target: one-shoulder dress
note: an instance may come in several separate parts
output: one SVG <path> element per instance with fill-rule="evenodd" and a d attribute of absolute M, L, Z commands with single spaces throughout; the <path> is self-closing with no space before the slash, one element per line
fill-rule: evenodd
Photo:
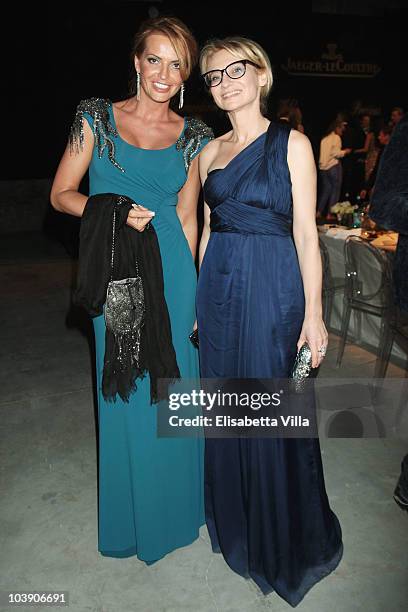
<path fill-rule="evenodd" d="M 105 323 L 103 314 L 92 319 L 95 334 L 99 429 L 99 493 L 98 550 L 104 555 L 114 557 L 136 556 L 141 560 L 152 563 L 174 549 L 187 545 L 198 537 L 200 525 L 204 524 L 203 475 L 204 446 L 202 438 L 157 438 L 157 405 L 150 405 L 150 375 L 137 382 L 137 391 L 132 394 L 128 404 L 117 397 L 116 402 L 107 402 L 103 397 L 101 387 L 105 347 Z M 149 150 L 136 147 L 123 140 L 117 131 L 111 102 L 105 99 L 94 98 L 80 102 L 71 132 L 71 143 L 77 147 L 83 135 L 83 118 L 87 120 L 95 134 L 95 145 L 89 170 L 90 194 L 113 193 L 125 195 L 156 213 L 152 223 L 158 238 L 163 268 L 164 292 L 171 323 L 172 339 L 181 376 L 191 378 L 198 377 L 198 355 L 188 338 L 195 320 L 195 297 L 197 277 L 193 258 L 176 211 L 178 193 L 186 182 L 190 163 L 212 136 L 212 132 L 202 121 L 186 116 L 184 127 L 176 143 L 163 149 Z"/>
<path fill-rule="evenodd" d="M 205 200 L 211 210 L 211 233 L 199 274 L 197 298 L 197 313 L 200 344 L 200 368 L 202 378 L 287 378 L 293 365 L 304 316 L 305 301 L 301 273 L 292 234 L 292 197 L 287 155 L 290 128 L 284 125 L 271 123 L 267 130 L 229 162 L 226 167 L 210 171 L 204 185 Z M 343 547 L 340 523 L 330 507 L 326 493 L 318 438 L 208 438 L 205 449 L 205 497 L 206 519 L 213 550 L 222 553 L 229 566 L 240 575 L 253 579 L 265 594 L 275 591 L 291 605 L 296 606 L 315 583 L 335 569 L 341 559 Z"/>

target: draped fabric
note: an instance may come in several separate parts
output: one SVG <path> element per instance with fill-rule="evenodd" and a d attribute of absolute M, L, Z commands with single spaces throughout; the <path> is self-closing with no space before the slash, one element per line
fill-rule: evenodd
<path fill-rule="evenodd" d="M 301 274 L 291 231 L 292 217 L 291 181 L 287 160 L 287 150 L 290 127 L 271 123 L 268 130 L 232 159 L 225 168 L 210 171 L 204 186 L 205 200 L 211 210 L 211 234 L 200 271 L 197 300 L 201 377 L 206 378 L 288 378 L 296 354 L 297 344 L 303 321 L 305 304 Z M 296 606 L 312 586 L 336 567 L 342 556 L 341 528 L 337 518 L 330 508 L 325 488 L 319 442 L 317 438 L 303 439 L 263 438 L 207 439 L 205 451 L 205 497 L 206 519 L 213 550 L 222 553 L 229 566 L 240 575 L 253 579 L 265 594 L 274 590 L 292 606 Z"/>

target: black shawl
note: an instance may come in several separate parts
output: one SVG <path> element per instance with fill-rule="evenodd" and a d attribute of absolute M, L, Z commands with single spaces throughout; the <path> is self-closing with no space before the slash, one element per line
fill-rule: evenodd
<path fill-rule="evenodd" d="M 143 286 L 145 305 L 145 323 L 142 329 L 140 348 L 139 369 L 135 366 L 126 368 L 118 367 L 117 356 L 117 348 L 114 335 L 107 329 L 105 337 L 106 341 L 102 389 L 105 400 L 116 400 L 116 392 L 127 403 L 131 392 L 137 390 L 136 379 L 144 377 L 147 371 L 150 375 L 151 404 L 168 397 L 168 386 L 158 379 L 179 379 L 180 374 L 172 341 L 170 320 L 164 294 L 164 288 L 161 258 L 157 235 L 151 224 L 141 233 L 125 224 L 133 202 L 130 198 L 122 196 L 122 203 L 117 207 L 113 280 L 135 277 L 137 263 Z M 112 229 L 113 213 L 119 194 L 105 193 L 91 196 L 87 201 L 81 221 L 78 276 L 74 300 L 76 304 L 82 306 L 93 317 L 102 314 L 111 273 Z"/>

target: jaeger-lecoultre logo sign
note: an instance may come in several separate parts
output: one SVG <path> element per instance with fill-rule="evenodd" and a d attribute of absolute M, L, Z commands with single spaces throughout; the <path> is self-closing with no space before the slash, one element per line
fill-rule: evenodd
<path fill-rule="evenodd" d="M 360 62 L 345 62 L 342 54 L 337 52 L 337 44 L 330 42 L 327 46 L 327 52 L 322 53 L 320 59 L 312 59 L 288 57 L 286 64 L 282 64 L 282 68 L 290 74 L 297 76 L 347 77 L 360 78 L 370 78 L 374 77 L 380 72 L 381 68 L 378 64 L 374 63 Z"/>

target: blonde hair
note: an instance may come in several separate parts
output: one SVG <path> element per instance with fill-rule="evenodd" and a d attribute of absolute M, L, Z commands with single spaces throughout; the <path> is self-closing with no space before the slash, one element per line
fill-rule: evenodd
<path fill-rule="evenodd" d="M 131 60 L 133 61 L 135 56 L 140 56 L 144 51 L 146 44 L 146 40 L 150 34 L 156 33 L 160 33 L 168 37 L 175 50 L 180 63 L 180 73 L 183 81 L 188 79 L 197 61 L 198 55 L 198 45 L 192 33 L 186 25 L 178 18 L 160 16 L 144 21 L 141 25 L 134 38 L 131 53 Z M 136 75 L 134 74 L 129 85 L 132 92 L 136 91 Z"/>
<path fill-rule="evenodd" d="M 212 39 L 206 42 L 201 51 L 200 58 L 200 70 L 202 74 L 207 70 L 208 57 L 221 50 L 226 50 L 238 59 L 245 59 L 250 61 L 257 65 L 259 69 L 264 70 L 267 77 L 266 83 L 261 87 L 260 98 L 261 107 L 262 111 L 266 111 L 267 103 L 267 99 L 273 83 L 273 78 L 272 69 L 268 55 L 265 51 L 259 44 L 252 40 L 244 37 L 237 36 L 233 36 L 222 39 Z"/>

